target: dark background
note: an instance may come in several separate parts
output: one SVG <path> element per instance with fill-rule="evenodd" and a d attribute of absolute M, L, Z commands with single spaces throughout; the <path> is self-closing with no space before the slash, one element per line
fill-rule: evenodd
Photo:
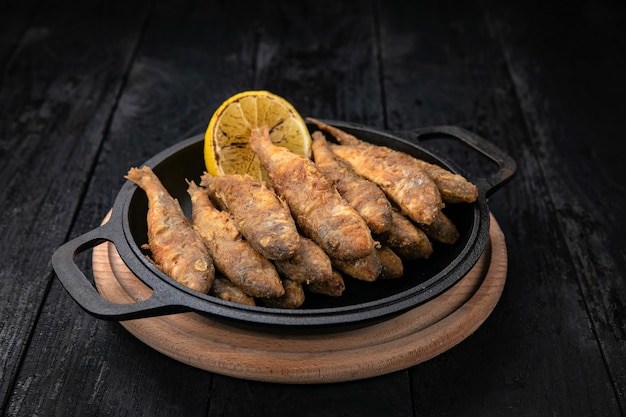
<path fill-rule="evenodd" d="M 2 416 L 180 416 L 623 416 L 626 412 L 626 299 L 624 235 L 625 177 L 623 142 L 626 113 L 626 5 L 619 1 L 532 2 L 496 1 L 258 1 L 251 4 L 229 1 L 146 1 L 0 0 L 0 388 Z M 61 244 L 97 226 L 109 209 L 128 169 L 187 137 L 203 132 L 215 108 L 230 95 L 249 89 L 269 89 L 290 101 L 303 116 L 344 120 L 391 131 L 403 131 L 429 125 L 452 124 L 474 131 L 508 152 L 518 163 L 516 178 L 490 198 L 489 205 L 507 239 L 509 270 L 502 298 L 486 322 L 465 341 L 436 358 L 405 370 L 364 380 L 326 385 L 284 385 L 240 380 L 195 369 L 155 352 L 115 323 L 90 317 L 69 296 L 52 271 L 50 256 Z M 443 148 L 447 155 L 463 164 L 466 153 Z M 90 259 L 83 257 L 79 264 L 88 271 Z"/>

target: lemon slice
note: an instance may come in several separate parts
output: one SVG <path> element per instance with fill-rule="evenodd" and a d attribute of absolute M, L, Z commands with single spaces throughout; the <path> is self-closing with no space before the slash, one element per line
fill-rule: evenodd
<path fill-rule="evenodd" d="M 204 147 L 204 155 L 207 172 L 215 176 L 230 174 L 247 174 L 258 179 L 266 179 L 265 174 L 256 155 L 248 146 L 248 142 L 252 129 L 267 125 L 269 129 L 271 141 L 275 144 L 286 148 L 297 154 L 307 157 L 311 156 L 311 137 L 305 122 L 298 112 L 287 100 L 268 91 L 245 91 L 234 95 L 223 102 L 212 116 L 205 134 Z"/>

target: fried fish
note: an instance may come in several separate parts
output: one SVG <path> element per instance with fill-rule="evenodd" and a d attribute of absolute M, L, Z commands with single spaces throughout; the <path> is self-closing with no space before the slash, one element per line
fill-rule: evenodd
<path fill-rule="evenodd" d="M 451 219 L 442 212 L 440 212 L 432 223 L 428 225 L 419 225 L 418 227 L 424 231 L 429 238 L 440 243 L 451 244 L 455 243 L 460 238 L 460 232 Z"/>
<path fill-rule="evenodd" d="M 218 210 L 211 202 L 206 191 L 192 181 L 188 181 L 188 187 L 187 191 L 191 198 L 192 204 L 192 222 L 199 234 L 204 238 L 213 257 L 216 268 L 230 280 L 250 296 L 263 298 L 270 297 L 279 297 L 285 293 L 279 275 L 271 262 L 259 254 L 241 235 L 229 213 Z"/>
<path fill-rule="evenodd" d="M 427 259 L 433 254 L 433 246 L 426 233 L 415 225 L 411 220 L 394 208 L 392 211 L 392 225 L 388 231 L 382 235 L 377 237 L 381 243 L 390 247 L 399 256 L 403 259 Z"/>
<path fill-rule="evenodd" d="M 345 282 L 341 273 L 337 270 L 333 270 L 332 276 L 330 280 L 322 282 L 322 281 L 311 282 L 310 284 L 305 284 L 306 290 L 312 293 L 321 294 L 333 297 L 338 297 L 342 295 L 345 289 Z"/>
<path fill-rule="evenodd" d="M 213 176 L 205 172 L 201 178 L 200 185 L 207 189 L 212 200 L 217 202 L 220 208 L 230 213 L 233 217 L 238 228 L 247 241 L 263 256 L 272 260 L 286 260 L 293 257 L 300 247 L 300 236 L 293 218 L 286 203 L 279 198 L 273 190 L 267 187 L 265 183 L 246 175 L 233 174 L 218 176 Z"/>
<path fill-rule="evenodd" d="M 383 146 L 376 145 L 363 141 L 344 131 L 312 118 L 307 118 L 321 129 L 333 135 L 341 145 L 331 144 L 331 148 L 335 154 L 349 163 L 358 174 L 377 184 L 385 193 L 391 201 L 401 208 L 402 212 L 418 223 L 425 224 L 431 223 L 437 214 L 444 205 L 438 188 L 432 179 L 420 166 L 415 163 L 416 159 L 405 153 Z"/>
<path fill-rule="evenodd" d="M 423 170 L 413 163 L 412 158 L 407 154 L 401 153 L 386 147 L 374 145 L 333 145 L 332 149 L 340 157 L 348 161 L 359 174 L 378 184 L 391 200 L 400 208 L 402 212 L 416 222 L 422 224 L 428 224 L 432 223 L 443 206 L 440 193 L 434 182 Z"/>
<path fill-rule="evenodd" d="M 335 269 L 340 271 L 344 274 L 353 278 L 363 281 L 371 282 L 377 280 L 381 273 L 383 268 L 378 253 L 378 249 L 376 249 L 366 257 L 353 260 L 331 259 L 332 264 Z"/>
<path fill-rule="evenodd" d="M 355 208 L 371 229 L 373 233 L 382 233 L 390 228 L 391 222 L 391 204 L 379 186 L 356 173 L 351 165 L 336 156 L 331 149 L 322 132 L 317 131 L 312 134 L 312 149 L 315 163 L 319 167 L 326 178 L 332 183 L 339 193 L 351 206 Z"/>
<path fill-rule="evenodd" d="M 478 193 L 478 188 L 464 177 L 460 174 L 456 174 L 438 165 L 432 164 L 420 159 L 414 160 L 433 180 L 439 189 L 443 203 L 471 203 L 477 200 Z"/>
<path fill-rule="evenodd" d="M 404 273 L 404 265 L 402 260 L 390 247 L 382 245 L 380 249 L 378 249 L 378 254 L 382 268 L 380 276 L 380 279 L 394 279 L 402 277 Z"/>
<path fill-rule="evenodd" d="M 259 299 L 259 303 L 266 307 L 286 309 L 295 309 L 301 307 L 305 300 L 305 293 L 302 284 L 291 280 L 287 278 L 282 278 L 282 284 L 285 289 L 285 293 L 281 297 Z"/>
<path fill-rule="evenodd" d="M 331 260 L 321 247 L 312 240 L 304 236 L 300 236 L 300 249 L 293 257 L 287 260 L 278 261 L 274 261 L 274 265 L 281 276 L 303 284 L 322 283 L 332 279 L 332 267 Z"/>
<path fill-rule="evenodd" d="M 294 218 L 302 233 L 319 244 L 330 257 L 346 260 L 362 258 L 373 252 L 375 244 L 368 226 L 355 209 L 348 204 L 330 184 L 312 160 L 294 153 L 285 148 L 274 145 L 270 140 L 268 127 L 253 129 L 248 144 L 258 157 L 269 178 L 271 185 L 287 203 Z"/>
<path fill-rule="evenodd" d="M 256 303 L 253 297 L 245 293 L 241 288 L 225 277 L 221 276 L 216 276 L 209 294 L 226 301 L 229 301 L 244 305 L 255 306 Z"/>
<path fill-rule="evenodd" d="M 136 184 L 145 191 L 148 199 L 147 225 L 148 229 L 148 247 L 151 253 L 153 263 L 157 268 L 176 281 L 185 286 L 202 293 L 208 293 L 215 278 L 215 269 L 210 251 L 204 241 L 198 234 L 184 214 L 177 200 L 172 197 L 149 166 L 144 166 L 140 168 L 131 168 L 125 177 Z"/>

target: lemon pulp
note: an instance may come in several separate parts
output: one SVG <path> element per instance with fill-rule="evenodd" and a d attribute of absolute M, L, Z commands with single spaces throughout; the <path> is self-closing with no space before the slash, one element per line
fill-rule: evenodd
<path fill-rule="evenodd" d="M 207 172 L 215 176 L 229 174 L 247 174 L 258 179 L 265 179 L 265 174 L 255 153 L 247 146 L 251 131 L 255 128 L 265 126 L 269 128 L 271 141 L 275 144 L 286 148 L 297 154 L 310 158 L 311 152 L 311 138 L 306 123 L 291 103 L 277 95 L 265 90 L 252 90 L 235 94 L 223 102 L 214 113 L 211 118 L 205 134 L 204 147 L 204 156 Z"/>

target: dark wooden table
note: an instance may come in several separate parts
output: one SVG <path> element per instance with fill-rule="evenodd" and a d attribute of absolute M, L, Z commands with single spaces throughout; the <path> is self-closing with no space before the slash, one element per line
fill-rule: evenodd
<path fill-rule="evenodd" d="M 623 2 L 609 0 L 570 2 L 566 8 L 545 2 L 435 1 L 407 3 L 393 0 L 347 3 L 332 1 L 262 1 L 254 3 L 150 0 L 126 2 L 0 0 L 0 387 L 2 416 L 292 416 L 622 416 L 626 414 L 626 301 L 624 124 L 626 120 L 626 8 Z M 63 243 L 97 226 L 110 208 L 129 168 L 189 136 L 203 132 L 216 107 L 235 92 L 265 88 L 287 98 L 303 115 L 354 122 L 390 131 L 405 131 L 423 126 L 452 124 L 474 131 L 510 154 L 519 164 L 515 178 L 491 197 L 488 204 L 506 236 L 509 267 L 505 289 L 494 311 L 477 331 L 450 351 L 408 369 L 362 380 L 332 384 L 288 385 L 242 380 L 197 369 L 160 354 L 131 335 L 118 322 L 96 319 L 82 310 L 61 285 L 51 266 L 51 254 Z M 88 272 L 91 260 L 86 256 L 76 261 Z"/>

